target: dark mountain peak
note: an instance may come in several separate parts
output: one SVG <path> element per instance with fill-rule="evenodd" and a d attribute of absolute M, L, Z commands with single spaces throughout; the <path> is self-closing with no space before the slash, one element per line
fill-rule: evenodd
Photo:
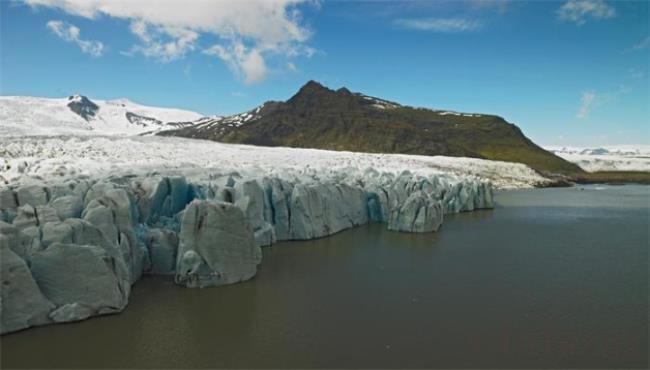
<path fill-rule="evenodd" d="M 99 106 L 93 102 L 85 96 L 81 95 L 73 95 L 68 97 L 68 101 L 67 105 L 72 111 L 80 116 L 87 121 L 94 117 L 98 110 L 99 110 Z"/>
<path fill-rule="evenodd" d="M 310 80 L 300 88 L 298 92 L 293 97 L 300 96 L 325 95 L 325 94 L 330 95 L 346 96 L 347 97 L 355 94 L 351 92 L 347 87 L 342 87 L 336 90 L 331 89 L 314 80 Z"/>
<path fill-rule="evenodd" d="M 307 105 L 312 105 L 320 101 L 329 99 L 333 94 L 337 94 L 332 90 L 315 81 L 310 80 L 298 90 L 299 91 L 286 102 L 291 106 L 295 106 L 298 105 L 302 106 Z"/>
<path fill-rule="evenodd" d="M 299 96 L 308 96 L 320 94 L 333 91 L 319 83 L 313 80 L 310 80 L 300 88 L 294 97 Z"/>
<path fill-rule="evenodd" d="M 349 109 L 350 104 L 355 104 L 361 102 L 358 98 L 346 88 L 344 87 L 337 90 L 333 90 L 315 81 L 311 80 L 302 86 L 296 94 L 287 101 L 288 105 L 295 108 L 300 107 L 310 110 L 317 109 L 326 109 L 335 108 L 344 111 Z"/>
<path fill-rule="evenodd" d="M 310 80 L 302 86 L 300 90 L 307 89 L 327 89 L 325 86 L 318 82 L 314 80 Z"/>
<path fill-rule="evenodd" d="M 302 94 L 325 93 L 335 93 L 343 95 L 354 95 L 351 91 L 345 87 L 342 87 L 336 90 L 333 90 L 314 80 L 311 80 L 301 87 L 296 95 Z"/>
<path fill-rule="evenodd" d="M 88 103 L 92 103 L 92 101 L 84 95 L 76 94 L 77 95 L 72 95 L 68 97 L 68 102 L 70 103 L 77 102 Z"/>

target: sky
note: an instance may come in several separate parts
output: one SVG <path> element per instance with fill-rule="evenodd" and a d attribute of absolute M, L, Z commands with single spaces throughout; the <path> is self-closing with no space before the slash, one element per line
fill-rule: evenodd
<path fill-rule="evenodd" d="M 141 104 L 189 109 L 204 114 L 234 114 L 251 109 L 268 100 L 286 100 L 310 79 L 334 89 L 341 87 L 408 105 L 438 109 L 497 114 L 518 125 L 529 138 L 542 145 L 578 145 L 637 144 L 650 145 L 649 85 L 650 43 L 650 10 L 648 1 L 567 0 L 563 1 L 421 1 L 183 0 L 0 0 L 0 94 L 57 97 L 80 94 L 96 99 L 127 98 Z"/>

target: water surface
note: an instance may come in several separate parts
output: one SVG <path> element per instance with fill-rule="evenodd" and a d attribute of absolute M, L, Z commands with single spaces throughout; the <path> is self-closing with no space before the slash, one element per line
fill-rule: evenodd
<path fill-rule="evenodd" d="M 2 367 L 74 368 L 105 367 L 225 367 L 328 368 L 339 367 L 549 368 L 624 368 L 648 366 L 648 271 L 650 186 L 604 187 L 593 186 L 584 188 L 546 189 L 498 193 L 496 209 L 448 216 L 438 234 L 413 234 L 390 232 L 382 225 L 368 225 L 314 241 L 282 243 L 264 249 L 264 258 L 257 277 L 249 282 L 217 288 L 187 289 L 174 285 L 167 277 L 147 277 L 135 285 L 128 308 L 122 313 L 71 324 L 42 327 L 2 336 Z"/>

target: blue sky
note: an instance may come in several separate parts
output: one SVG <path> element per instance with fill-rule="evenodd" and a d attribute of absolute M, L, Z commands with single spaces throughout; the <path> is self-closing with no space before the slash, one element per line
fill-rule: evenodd
<path fill-rule="evenodd" d="M 1 32 L 1 95 L 25 95 L 59 97 L 80 93 L 99 100 L 125 97 L 143 104 L 184 108 L 207 114 L 233 114 L 252 108 L 267 100 L 286 100 L 311 78 L 333 88 L 343 87 L 414 106 L 498 114 L 521 127 L 528 136 L 540 144 L 577 145 L 650 144 L 648 73 L 650 49 L 649 6 L 647 1 L 572 0 L 568 1 L 337 1 L 305 2 L 293 0 L 253 1 L 166 1 L 162 2 L 111 0 L 13 0 L 0 2 Z"/>

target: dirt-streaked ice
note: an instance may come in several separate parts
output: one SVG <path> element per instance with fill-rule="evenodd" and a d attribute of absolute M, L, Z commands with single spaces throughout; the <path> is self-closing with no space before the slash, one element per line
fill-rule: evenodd
<path fill-rule="evenodd" d="M 150 137 L 25 137 L 0 139 L 0 180 L 7 184 L 28 183 L 34 179 L 68 179 L 105 177 L 113 175 L 174 172 L 181 173 L 189 179 L 200 178 L 206 169 L 216 169 L 220 172 L 234 171 L 243 174 L 278 174 L 282 176 L 282 172 L 313 174 L 321 178 L 339 173 L 361 177 L 366 170 L 398 174 L 405 170 L 422 176 L 439 175 L 452 179 L 479 178 L 490 180 L 496 188 L 527 188 L 550 182 L 524 164 L 457 157 L 362 153 L 278 147 L 262 147 L 219 143 L 208 141 L 154 136 Z"/>

